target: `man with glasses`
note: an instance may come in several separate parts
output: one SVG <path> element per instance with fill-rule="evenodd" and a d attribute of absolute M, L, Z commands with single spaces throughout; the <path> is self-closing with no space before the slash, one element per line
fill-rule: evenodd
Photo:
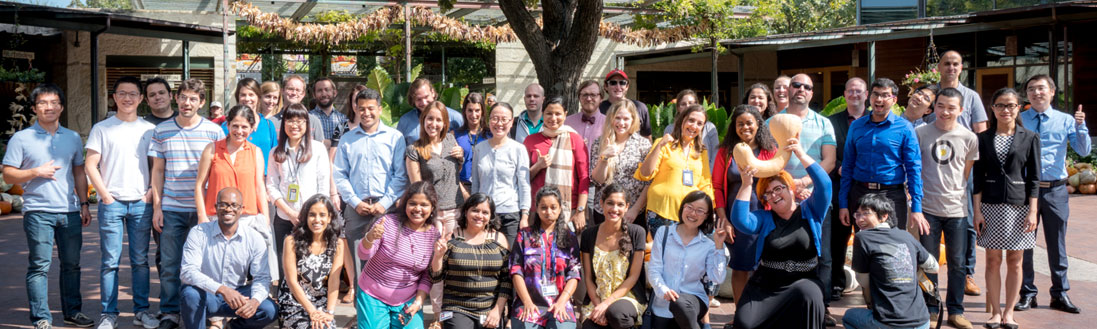
<path fill-rule="evenodd" d="M 35 87 L 30 96 L 37 119 L 35 124 L 14 134 L 8 144 L 3 160 L 3 180 L 8 184 L 20 184 L 23 189 L 23 224 L 28 246 L 28 268 L 26 282 L 30 319 L 36 329 L 52 329 L 52 317 L 49 307 L 48 275 L 54 246 L 56 242 L 60 261 L 60 296 L 64 323 L 80 327 L 90 327 L 95 323 L 81 312 L 80 279 L 80 251 L 82 244 L 82 227 L 90 224 L 87 196 L 87 184 L 81 138 L 78 133 L 59 125 L 59 119 L 65 105 L 65 96 L 60 88 L 50 83 L 45 83 Z"/>
<path fill-rule="evenodd" d="M 166 80 L 160 77 L 154 77 L 146 81 L 144 88 L 145 96 L 147 104 L 152 112 L 143 118 L 155 126 L 163 122 L 174 118 L 178 113 L 171 108 L 171 86 Z"/>
<path fill-rule="evenodd" d="M 1068 263 L 1065 238 L 1069 214 L 1068 197 L 1065 184 L 1067 176 L 1065 163 L 1068 143 L 1079 154 L 1091 154 L 1091 141 L 1085 121 L 1085 115 L 1080 104 L 1073 116 L 1052 108 L 1052 102 L 1056 94 L 1055 82 L 1047 75 L 1041 74 L 1029 78 L 1025 84 L 1025 95 L 1031 105 L 1031 109 L 1020 114 L 1023 125 L 1040 135 L 1041 157 L 1040 189 L 1038 200 L 1038 210 L 1039 222 L 1043 223 L 1052 283 L 1050 306 L 1055 309 L 1071 313 L 1080 313 L 1080 309 L 1071 302 L 1066 293 L 1070 289 L 1067 275 Z M 1032 248 L 1024 251 L 1023 266 L 1023 276 L 1020 299 L 1014 310 L 1023 311 L 1037 306 L 1036 297 L 1038 290 L 1034 283 L 1033 255 Z"/>
<path fill-rule="evenodd" d="M 160 248 L 161 252 L 160 295 L 160 329 L 176 328 L 181 320 L 179 315 L 180 269 L 183 256 L 183 247 L 190 229 L 197 224 L 198 218 L 194 196 L 199 162 L 203 151 L 207 145 L 226 137 L 221 127 L 197 114 L 205 101 L 206 90 L 202 81 L 193 78 L 181 82 L 176 98 L 180 113 L 175 118 L 156 127 L 148 149 L 148 156 L 153 158 L 150 186 L 152 191 L 153 229 L 161 233 Z"/>
<path fill-rule="evenodd" d="M 384 125 L 381 121 L 381 96 L 377 91 L 367 88 L 359 92 L 355 99 L 357 106 L 355 111 L 359 117 L 359 124 L 343 135 L 337 145 L 333 162 L 333 177 L 338 191 L 344 202 L 345 235 L 349 245 L 356 246 L 359 239 L 364 238 L 366 227 L 371 227 L 374 221 L 385 213 L 403 193 L 408 180 L 403 158 L 406 150 L 406 144 L 403 136 L 397 129 Z"/>
<path fill-rule="evenodd" d="M 938 118 L 933 123 L 921 126 L 915 130 L 920 147 L 924 196 L 923 204 L 924 220 L 912 215 L 911 226 L 917 230 L 921 244 L 932 255 L 939 255 L 941 236 L 944 235 L 946 246 L 945 250 L 948 263 L 948 289 L 945 300 L 949 315 L 948 322 L 958 328 L 971 328 L 971 322 L 965 318 L 963 301 L 965 283 L 964 260 L 968 241 L 966 215 L 969 211 L 966 196 L 968 180 L 973 164 L 979 158 L 978 141 L 976 134 L 957 123 L 957 118 L 964 111 L 962 92 L 953 88 L 946 88 L 938 93 L 934 107 Z M 935 273 L 926 273 L 930 280 L 937 284 L 939 276 Z M 936 319 L 937 305 L 930 305 L 931 319 Z"/>
<path fill-rule="evenodd" d="M 243 197 L 241 191 L 233 187 L 227 187 L 217 192 L 216 217 L 207 222 L 196 225 L 186 239 L 182 268 L 183 323 L 185 328 L 204 328 L 208 316 L 236 317 L 227 324 L 232 328 L 262 328 L 274 321 L 278 315 L 276 306 L 268 297 L 271 284 L 271 275 L 268 264 L 267 245 L 262 234 L 248 225 L 240 225 Z"/>
<path fill-rule="evenodd" d="M 602 114 L 606 113 L 611 105 L 617 102 L 628 99 L 626 95 L 629 88 L 630 81 L 627 75 L 623 70 L 618 69 L 614 69 L 605 75 L 604 85 L 608 98 L 599 104 L 599 109 Z M 650 139 L 652 135 L 652 128 L 650 123 L 647 105 L 637 100 L 631 100 L 637 109 L 640 120 L 640 135 Z"/>
<path fill-rule="evenodd" d="M 134 325 L 152 329 L 157 328 L 159 320 L 149 313 L 149 272 L 148 255 L 151 230 L 152 208 L 149 204 L 149 163 L 146 158 L 148 147 L 155 125 L 137 116 L 137 108 L 142 99 L 141 83 L 136 77 L 126 76 L 115 81 L 113 98 L 117 107 L 117 113 L 113 116 L 95 124 L 90 131 L 86 147 L 86 171 L 100 198 L 98 214 L 101 258 L 100 287 L 102 313 L 99 323 L 99 328 L 110 329 L 117 327 L 118 309 L 118 276 L 120 259 L 123 247 L 123 230 L 129 237 L 129 251 L 131 278 L 133 286 Z"/>
<path fill-rule="evenodd" d="M 524 93 L 523 100 L 526 107 L 525 111 L 518 115 L 515 119 L 510 133 L 510 137 L 520 143 L 523 143 L 528 136 L 541 132 L 543 129 L 542 104 L 544 100 L 544 88 L 537 83 L 532 83 L 525 88 Z"/>
<path fill-rule="evenodd" d="M 593 80 L 588 80 L 581 83 L 579 90 L 579 95 L 580 111 L 567 117 L 564 124 L 573 128 L 583 137 L 587 150 L 591 150 L 593 145 L 598 139 L 601 136 L 606 119 L 606 115 L 600 112 L 598 106 L 601 101 L 601 91 L 597 82 Z"/>
<path fill-rule="evenodd" d="M 828 119 L 834 128 L 836 145 L 845 145 L 847 133 L 852 122 L 865 115 L 865 109 L 867 90 L 867 83 L 859 77 L 853 77 L 845 82 L 844 98 L 846 102 L 846 110 L 830 115 Z M 824 299 L 828 302 L 840 299 L 846 285 L 844 266 L 846 257 L 847 243 L 852 232 L 852 226 L 842 225 L 840 221 L 833 221 L 830 228 L 832 237 L 830 243 L 831 251 L 830 255 L 833 263 L 830 272 L 822 275 L 825 279 L 829 275 L 831 283 L 830 290 L 824 290 Z M 833 168 L 829 173 L 832 182 L 840 182 L 839 168 Z M 841 163 L 843 159 L 843 148 L 836 148 L 836 163 Z M 833 195 L 839 195 L 840 184 L 832 184 Z M 832 199 L 832 209 L 838 209 L 839 203 L 836 197 Z"/>

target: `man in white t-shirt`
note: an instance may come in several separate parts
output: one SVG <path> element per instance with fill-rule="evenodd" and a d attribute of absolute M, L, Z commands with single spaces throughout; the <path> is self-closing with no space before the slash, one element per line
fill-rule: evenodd
<path fill-rule="evenodd" d="M 94 125 L 91 130 L 86 146 L 86 171 L 100 198 L 98 213 L 101 259 L 100 273 L 102 313 L 99 323 L 117 327 L 118 309 L 118 276 L 124 230 L 129 236 L 129 254 L 133 288 L 134 325 L 152 329 L 159 325 L 159 319 L 149 314 L 149 290 L 150 274 L 148 256 L 151 226 L 152 209 L 149 205 L 149 167 L 146 155 L 155 125 L 137 116 L 137 107 L 141 103 L 143 94 L 140 79 L 126 75 L 115 82 L 113 98 L 118 109 L 116 114 Z"/>

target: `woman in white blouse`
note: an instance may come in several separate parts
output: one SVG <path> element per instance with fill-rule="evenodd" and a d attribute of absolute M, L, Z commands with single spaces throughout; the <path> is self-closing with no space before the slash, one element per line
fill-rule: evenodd
<path fill-rule="evenodd" d="M 323 143 L 307 137 L 307 133 L 310 129 L 308 112 L 302 104 L 293 104 L 283 111 L 277 146 L 271 150 L 269 171 L 266 180 L 267 191 L 276 208 L 276 217 L 273 221 L 274 232 L 279 262 L 283 251 L 282 242 L 297 224 L 303 202 L 315 194 L 325 194 L 330 196 L 330 181 L 331 163 Z"/>

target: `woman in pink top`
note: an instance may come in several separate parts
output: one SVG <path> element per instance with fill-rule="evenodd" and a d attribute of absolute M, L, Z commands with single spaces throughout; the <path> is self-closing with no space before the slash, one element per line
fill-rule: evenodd
<path fill-rule="evenodd" d="M 358 279 L 359 288 L 354 299 L 357 316 L 357 328 L 424 328 L 421 307 L 431 287 L 431 282 L 428 270 L 435 243 L 441 236 L 437 224 L 437 194 L 430 182 L 420 181 L 410 185 L 398 203 L 396 213 L 386 215 L 375 222 L 356 250 L 360 258 L 367 262 Z"/>

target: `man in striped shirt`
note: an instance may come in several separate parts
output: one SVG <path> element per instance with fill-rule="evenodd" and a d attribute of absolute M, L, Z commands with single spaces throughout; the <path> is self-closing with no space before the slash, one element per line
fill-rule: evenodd
<path fill-rule="evenodd" d="M 153 228 L 161 234 L 160 246 L 161 254 L 161 279 L 160 310 L 162 315 L 160 328 L 172 329 L 180 323 L 179 313 L 180 309 L 179 296 L 181 286 L 180 273 L 183 246 L 190 228 L 196 225 L 198 220 L 194 198 L 194 189 L 199 161 L 206 145 L 226 137 L 220 127 L 198 115 L 198 110 L 204 105 L 205 86 L 199 79 L 189 79 L 181 83 L 176 98 L 180 113 L 173 119 L 159 124 L 154 131 L 152 140 L 149 146 L 148 156 L 153 158 L 151 185 L 153 192 Z"/>

